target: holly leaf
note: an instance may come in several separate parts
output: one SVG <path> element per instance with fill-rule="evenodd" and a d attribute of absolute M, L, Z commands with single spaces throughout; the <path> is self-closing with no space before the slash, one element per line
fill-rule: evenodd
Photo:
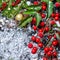
<path fill-rule="evenodd" d="M 41 0 L 41 2 L 46 2 L 48 5 L 49 0 Z"/>
<path fill-rule="evenodd" d="M 19 24 L 19 27 L 24 27 L 29 23 L 32 21 L 32 17 L 29 17 L 25 19 Z"/>
<path fill-rule="evenodd" d="M 39 5 L 36 6 L 32 5 L 30 6 L 29 6 L 25 9 L 30 10 L 38 11 L 41 10 L 41 6 Z"/>
<path fill-rule="evenodd" d="M 39 13 L 36 13 L 36 26 L 38 26 L 42 18 L 41 17 Z"/>
<path fill-rule="evenodd" d="M 53 3 L 54 2 L 50 1 L 48 3 L 47 14 L 48 19 L 49 18 L 53 12 L 53 6 L 54 8 Z"/>
<path fill-rule="evenodd" d="M 57 0 L 57 2 L 60 2 L 60 0 Z"/>
<path fill-rule="evenodd" d="M 34 14 L 37 12 L 33 10 L 26 10 L 28 11 L 24 11 L 23 14 L 30 14 L 28 15 Z"/>

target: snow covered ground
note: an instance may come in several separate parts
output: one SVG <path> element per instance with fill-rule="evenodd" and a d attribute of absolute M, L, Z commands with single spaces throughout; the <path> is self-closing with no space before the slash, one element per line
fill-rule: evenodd
<path fill-rule="evenodd" d="M 15 23 L 14 21 L 6 19 L 5 17 L 3 18 L 4 17 L 0 17 L 0 60 L 38 60 L 38 53 L 34 54 L 35 55 L 31 54 L 31 50 L 27 47 L 28 42 L 30 41 L 27 33 L 30 33 L 27 31 L 24 32 L 22 29 L 16 28 Z M 7 27 L 8 25 L 13 26 L 13 28 L 9 28 Z M 30 28 L 29 27 L 29 29 L 30 29 Z M 41 60 L 41 59 L 40 58 L 40 60 Z"/>

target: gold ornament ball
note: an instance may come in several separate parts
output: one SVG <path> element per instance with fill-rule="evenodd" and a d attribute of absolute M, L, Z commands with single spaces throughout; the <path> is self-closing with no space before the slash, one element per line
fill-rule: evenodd
<path fill-rule="evenodd" d="M 15 20 L 19 21 L 22 20 L 23 20 L 23 15 L 22 14 L 18 14 L 15 16 Z"/>

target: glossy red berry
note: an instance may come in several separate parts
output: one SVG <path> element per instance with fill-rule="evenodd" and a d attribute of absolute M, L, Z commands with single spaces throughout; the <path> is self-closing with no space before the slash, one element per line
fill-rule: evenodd
<path fill-rule="evenodd" d="M 48 54 L 46 55 L 51 56 L 52 54 L 52 52 L 50 51 L 46 53 Z"/>
<path fill-rule="evenodd" d="M 33 29 L 36 30 L 37 30 L 37 26 L 33 26 Z"/>
<path fill-rule="evenodd" d="M 41 16 L 42 18 L 46 18 L 44 17 L 46 16 L 43 12 Z"/>
<path fill-rule="evenodd" d="M 12 6 L 14 7 L 15 6 L 15 2 L 12 2 Z"/>
<path fill-rule="evenodd" d="M 41 48 L 43 47 L 43 43 L 41 42 L 37 45 Z"/>
<path fill-rule="evenodd" d="M 49 48 L 47 47 L 46 48 L 45 46 L 44 51 L 46 54 L 49 50 Z"/>
<path fill-rule="evenodd" d="M 56 2 L 55 5 L 56 7 L 60 7 L 60 3 L 58 2 Z"/>
<path fill-rule="evenodd" d="M 55 56 L 57 56 L 57 52 L 55 50 L 52 55 Z"/>
<path fill-rule="evenodd" d="M 52 43 L 53 46 L 57 46 L 58 44 L 58 40 L 54 40 Z"/>
<path fill-rule="evenodd" d="M 19 4 L 21 1 L 22 0 L 16 0 L 15 5 Z"/>
<path fill-rule="evenodd" d="M 43 31 L 44 30 L 40 29 L 39 28 L 38 33 L 43 32 Z"/>
<path fill-rule="evenodd" d="M 56 39 L 56 34 L 54 34 L 54 38 Z"/>
<path fill-rule="evenodd" d="M 56 16 L 55 19 L 57 22 L 59 19 L 59 17 Z"/>
<path fill-rule="evenodd" d="M 39 32 L 38 35 L 39 37 L 43 38 L 43 36 L 44 36 L 42 32 Z"/>
<path fill-rule="evenodd" d="M 59 17 L 59 13 L 56 13 L 55 16 L 58 17 Z"/>
<path fill-rule="evenodd" d="M 45 28 L 46 33 L 47 32 L 49 31 L 49 27 L 47 25 Z"/>
<path fill-rule="evenodd" d="M 52 37 L 53 36 L 49 35 L 48 38 L 51 39 Z"/>
<path fill-rule="evenodd" d="M 34 50 L 37 50 L 37 47 L 33 47 Z"/>
<path fill-rule="evenodd" d="M 45 26 L 45 22 L 41 22 L 40 25 L 40 26 L 44 27 Z"/>
<path fill-rule="evenodd" d="M 28 45 L 29 48 L 32 48 L 33 46 L 32 42 L 31 44 L 30 42 Z"/>
<path fill-rule="evenodd" d="M 36 42 L 39 43 L 40 42 L 40 38 L 36 38 Z"/>
<path fill-rule="evenodd" d="M 48 58 L 44 57 L 43 56 L 43 60 L 48 60 Z"/>
<path fill-rule="evenodd" d="M 4 1 L 2 4 L 2 8 L 3 6 L 5 8 L 7 5 L 6 1 L 5 3 Z"/>
<path fill-rule="evenodd" d="M 49 47 L 49 51 L 53 51 L 53 47 Z"/>
<path fill-rule="evenodd" d="M 54 18 L 55 17 L 55 13 L 52 13 L 51 16 L 52 17 Z"/>
<path fill-rule="evenodd" d="M 46 6 L 46 2 L 41 2 L 43 3 L 41 4 Z"/>
<path fill-rule="evenodd" d="M 0 11 L 2 11 L 2 8 L 0 8 Z"/>
<path fill-rule="evenodd" d="M 54 25 L 56 23 L 54 22 L 56 21 L 52 20 L 50 21 L 51 25 Z"/>
<path fill-rule="evenodd" d="M 36 22 L 36 18 L 34 18 L 36 17 L 32 18 L 32 24 L 35 24 Z"/>
<path fill-rule="evenodd" d="M 33 35 L 31 38 L 32 41 L 35 41 L 36 39 L 35 35 L 34 37 Z"/>
<path fill-rule="evenodd" d="M 46 6 L 43 5 L 42 8 L 42 10 L 46 10 Z"/>
<path fill-rule="evenodd" d="M 30 52 L 33 54 L 35 54 L 37 51 L 37 47 L 33 47 L 32 51 Z"/>
<path fill-rule="evenodd" d="M 38 1 L 34 1 L 33 5 L 34 3 L 34 5 L 38 5 Z"/>

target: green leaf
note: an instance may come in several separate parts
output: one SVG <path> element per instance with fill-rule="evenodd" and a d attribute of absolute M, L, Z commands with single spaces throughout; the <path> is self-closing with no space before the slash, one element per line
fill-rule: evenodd
<path fill-rule="evenodd" d="M 32 17 L 28 17 L 28 18 L 22 21 L 19 25 L 19 27 L 25 27 L 26 25 L 32 21 Z"/>
<path fill-rule="evenodd" d="M 29 10 L 28 11 L 24 11 L 23 14 L 35 14 L 36 12 L 37 11 Z"/>
<path fill-rule="evenodd" d="M 54 24 L 53 27 L 57 27 L 57 24 Z"/>
<path fill-rule="evenodd" d="M 41 2 L 46 2 L 48 5 L 49 0 L 41 0 Z"/>
<path fill-rule="evenodd" d="M 48 19 L 49 18 L 53 12 L 53 8 L 54 6 L 52 1 L 49 1 L 48 3 L 47 14 Z"/>
<path fill-rule="evenodd" d="M 2 7 L 2 3 L 4 2 L 8 2 L 8 0 L 0 0 L 0 7 Z"/>
<path fill-rule="evenodd" d="M 57 0 L 57 2 L 60 2 L 60 0 Z"/>
<path fill-rule="evenodd" d="M 0 8 L 2 5 L 2 0 L 0 0 Z"/>
<path fill-rule="evenodd" d="M 12 5 L 11 5 L 13 1 L 16 1 L 14 0 L 9 0 L 8 5 L 2 12 L 2 15 L 9 17 L 8 16 L 11 11 L 12 7 Z"/>
<path fill-rule="evenodd" d="M 36 13 L 36 26 L 38 26 L 42 18 L 41 17 L 39 13 Z"/>
<path fill-rule="evenodd" d="M 32 6 L 28 6 L 26 9 L 30 10 L 34 10 L 37 11 L 41 10 L 41 6 L 37 5 L 39 6 L 30 5 Z"/>

